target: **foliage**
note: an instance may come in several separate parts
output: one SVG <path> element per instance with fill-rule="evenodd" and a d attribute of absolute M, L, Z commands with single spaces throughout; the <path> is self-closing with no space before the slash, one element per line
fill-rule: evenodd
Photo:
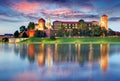
<path fill-rule="evenodd" d="M 5 37 L 6 38 L 2 38 L 2 42 L 7 42 L 5 43 L 9 42 L 9 38 Z"/>
<path fill-rule="evenodd" d="M 14 32 L 14 37 L 17 38 L 19 37 L 19 31 L 18 30 Z"/>
<path fill-rule="evenodd" d="M 51 40 L 55 40 L 56 38 L 55 39 L 55 34 L 51 34 L 50 37 Z"/>
<path fill-rule="evenodd" d="M 28 30 L 32 30 L 35 29 L 35 25 L 34 22 L 29 22 L 28 26 Z"/>
<path fill-rule="evenodd" d="M 57 31 L 57 36 L 60 37 L 64 37 L 65 35 L 65 28 L 64 27 L 60 29 Z"/>
<path fill-rule="evenodd" d="M 78 36 L 79 35 L 78 30 L 79 29 L 73 29 L 71 33 L 71 36 Z"/>
<path fill-rule="evenodd" d="M 101 36 L 102 34 L 102 32 L 101 27 L 97 26 L 98 25 L 94 26 L 94 25 L 89 29 L 91 29 L 90 32 L 89 36 Z"/>
<path fill-rule="evenodd" d="M 25 31 L 22 36 L 24 38 L 28 38 L 28 36 Z"/>
<path fill-rule="evenodd" d="M 115 31 L 114 31 L 111 29 L 109 29 L 109 36 L 114 36 L 115 35 Z"/>
<path fill-rule="evenodd" d="M 46 37 L 46 33 L 43 31 L 37 30 L 35 36 L 36 37 Z"/>
<path fill-rule="evenodd" d="M 78 29 L 80 29 L 85 30 L 86 28 L 86 22 L 85 24 L 84 20 L 80 19 L 82 20 L 79 20 L 78 25 Z"/>
<path fill-rule="evenodd" d="M 21 26 L 20 28 L 20 32 L 23 32 L 27 30 L 25 26 Z"/>

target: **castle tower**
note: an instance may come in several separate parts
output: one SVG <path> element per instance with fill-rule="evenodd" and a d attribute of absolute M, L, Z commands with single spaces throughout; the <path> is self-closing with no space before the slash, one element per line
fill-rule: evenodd
<path fill-rule="evenodd" d="M 50 29 L 51 29 L 51 21 L 49 17 L 47 20 L 47 28 Z"/>
<path fill-rule="evenodd" d="M 108 16 L 106 15 L 102 15 L 100 21 L 100 26 L 106 29 L 107 31 L 108 29 Z"/>
<path fill-rule="evenodd" d="M 45 20 L 42 18 L 38 20 L 38 28 L 36 29 L 40 30 L 44 30 L 45 24 Z"/>

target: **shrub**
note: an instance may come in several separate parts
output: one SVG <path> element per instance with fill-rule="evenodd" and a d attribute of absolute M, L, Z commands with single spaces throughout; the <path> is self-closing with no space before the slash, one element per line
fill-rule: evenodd
<path fill-rule="evenodd" d="M 9 38 L 5 37 L 6 38 L 2 38 L 2 42 L 9 42 Z"/>
<path fill-rule="evenodd" d="M 50 37 L 51 40 L 56 40 L 55 35 L 53 34 L 51 34 Z"/>

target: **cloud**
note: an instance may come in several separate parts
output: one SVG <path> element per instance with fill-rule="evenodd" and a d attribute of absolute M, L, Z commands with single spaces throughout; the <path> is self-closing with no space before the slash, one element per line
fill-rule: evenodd
<path fill-rule="evenodd" d="M 14 20 L 16 19 L 12 20 L 14 19 L 0 19 L 0 21 L 11 22 L 24 22 L 20 20 Z"/>
<path fill-rule="evenodd" d="M 18 12 L 20 12 L 26 14 L 36 14 L 38 9 L 40 8 L 40 5 L 37 3 L 32 3 L 26 2 L 23 2 L 19 3 L 13 6 L 12 9 Z"/>
<path fill-rule="evenodd" d="M 67 9 L 63 8 L 65 9 L 59 8 L 54 9 L 56 10 L 45 10 L 47 9 L 42 10 L 42 12 L 41 13 L 46 15 L 55 16 L 60 16 L 69 15 L 82 14 L 84 12 L 69 10 L 71 9 Z"/>
<path fill-rule="evenodd" d="M 110 20 L 108 21 L 120 21 L 120 17 L 112 17 L 108 19 Z"/>

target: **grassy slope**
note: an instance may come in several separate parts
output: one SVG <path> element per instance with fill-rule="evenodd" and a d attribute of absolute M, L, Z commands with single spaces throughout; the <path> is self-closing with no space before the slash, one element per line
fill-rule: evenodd
<path fill-rule="evenodd" d="M 56 40 L 52 40 L 48 38 L 42 38 L 44 39 L 36 38 L 30 38 L 22 42 L 33 43 L 39 42 L 40 44 L 40 42 L 45 43 L 57 43 L 55 42 L 60 43 L 72 43 L 77 42 L 78 43 L 82 43 L 89 42 L 87 43 L 92 42 L 99 43 L 103 42 L 101 43 L 107 43 L 120 42 L 120 37 L 115 37 L 117 38 L 110 37 L 112 38 L 57 38 Z"/>

